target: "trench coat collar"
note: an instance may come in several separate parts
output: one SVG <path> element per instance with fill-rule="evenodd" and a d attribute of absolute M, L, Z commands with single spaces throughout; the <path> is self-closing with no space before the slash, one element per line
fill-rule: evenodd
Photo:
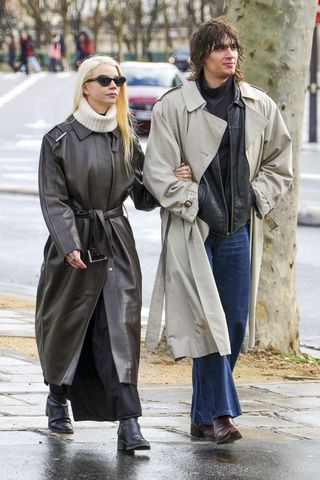
<path fill-rule="evenodd" d="M 77 120 L 73 117 L 72 126 L 78 137 L 80 141 L 84 140 L 86 138 L 91 134 L 96 132 L 94 132 L 83 125 Z M 111 133 L 118 141 L 120 134 L 118 127 L 116 129 L 111 132 L 108 133 Z"/>
<path fill-rule="evenodd" d="M 195 81 L 188 81 L 187 83 L 182 86 L 181 92 L 185 102 L 186 107 L 189 112 L 191 112 L 197 109 L 206 105 L 206 101 L 205 100 L 201 95 L 199 91 Z"/>
<path fill-rule="evenodd" d="M 246 108 L 245 123 L 245 138 L 246 150 L 251 146 L 260 135 L 269 122 L 270 121 L 266 118 L 253 107 L 253 102 L 260 101 L 261 96 L 257 90 L 249 84 L 245 82 L 240 82 L 239 85 L 241 96 Z M 210 114 L 205 109 L 206 101 L 201 95 L 195 81 L 189 81 L 181 87 L 181 92 L 188 112 L 192 112 L 200 108 L 204 111 L 207 120 L 211 126 L 212 134 L 217 127 L 225 129 L 226 123 L 221 119 Z M 217 144 L 217 140 L 213 143 Z"/>
<path fill-rule="evenodd" d="M 249 84 L 245 82 L 241 82 L 237 85 L 239 85 L 241 93 L 242 98 L 246 98 L 254 100 L 259 100 L 259 95 L 256 90 L 255 88 L 254 88 Z"/>
<path fill-rule="evenodd" d="M 205 106 L 206 102 L 204 98 L 202 97 L 200 92 L 197 86 L 195 81 L 189 81 L 183 85 L 181 90 L 186 106 L 186 107 L 189 112 L 193 111 L 198 108 Z M 245 82 L 241 82 L 237 85 L 239 85 L 241 93 L 241 97 L 245 99 L 246 98 L 253 100 L 259 100 L 259 95 L 253 87 L 249 84 Z"/>

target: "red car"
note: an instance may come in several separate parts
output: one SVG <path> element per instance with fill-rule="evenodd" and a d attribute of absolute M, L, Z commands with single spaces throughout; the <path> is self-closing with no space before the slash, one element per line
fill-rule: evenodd
<path fill-rule="evenodd" d="M 127 80 L 127 85 L 130 111 L 136 119 L 139 133 L 148 133 L 150 129 L 151 117 L 152 109 L 158 98 L 171 88 L 177 86 L 185 81 L 184 77 L 181 73 L 175 66 L 168 63 L 162 62 L 157 63 L 153 62 L 130 62 L 121 62 L 121 68 Z"/>

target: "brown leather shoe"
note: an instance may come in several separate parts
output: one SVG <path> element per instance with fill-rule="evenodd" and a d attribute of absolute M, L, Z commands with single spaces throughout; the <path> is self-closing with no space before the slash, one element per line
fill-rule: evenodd
<path fill-rule="evenodd" d="M 215 438 L 217 444 L 223 444 L 230 443 L 239 440 L 243 437 L 235 425 L 231 417 L 229 416 L 222 416 L 224 417 L 219 417 L 213 421 Z"/>
<path fill-rule="evenodd" d="M 215 441 L 215 436 L 214 429 L 213 425 L 202 425 L 198 424 L 193 421 L 191 421 L 190 431 L 190 435 L 195 438 L 202 439 L 206 439 L 211 441 Z"/>

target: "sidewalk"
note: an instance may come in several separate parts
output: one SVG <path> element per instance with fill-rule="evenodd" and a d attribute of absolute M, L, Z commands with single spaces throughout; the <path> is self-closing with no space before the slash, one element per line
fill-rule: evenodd
<path fill-rule="evenodd" d="M 137 452 L 134 457 L 127 454 L 116 454 L 117 423 L 79 422 L 75 424 L 75 434 L 67 437 L 47 433 L 47 420 L 44 414 L 47 388 L 43 383 L 40 365 L 29 357 L 3 349 L 0 353 L 0 462 L 1 480 L 85 479 L 102 480 L 108 479 L 153 480 L 167 479 L 184 480 L 221 478 L 233 480 L 310 479 L 318 475 L 320 443 L 320 382 L 304 381 L 277 383 L 237 383 L 244 415 L 236 420 L 244 439 L 232 445 L 217 446 L 214 442 L 194 441 L 189 438 L 191 386 L 141 385 L 140 390 L 144 416 L 140 420 L 143 432 L 152 445 L 151 452 Z M 0 335 L 13 335 L 33 336 L 33 309 L 14 310 L 3 310 L 0 319 Z"/>

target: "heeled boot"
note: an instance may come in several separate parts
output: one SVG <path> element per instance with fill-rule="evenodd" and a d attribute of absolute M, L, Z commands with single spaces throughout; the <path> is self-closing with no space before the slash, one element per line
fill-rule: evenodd
<path fill-rule="evenodd" d="M 192 420 L 191 423 L 190 429 L 190 433 L 191 437 L 201 439 L 206 439 L 211 441 L 215 441 L 215 434 L 213 425 L 206 425 L 198 424 Z"/>
<path fill-rule="evenodd" d="M 148 441 L 144 439 L 141 433 L 139 425 L 136 418 L 130 418 L 125 420 L 120 420 L 118 431 L 118 450 L 122 451 L 143 450 L 150 450 L 151 447 Z"/>
<path fill-rule="evenodd" d="M 56 433 L 69 434 L 74 434 L 73 429 L 70 417 L 69 418 L 68 406 L 67 401 L 65 397 L 61 395 L 56 395 L 51 392 L 48 394 L 45 414 L 48 416 L 48 426 L 49 430 Z"/>

